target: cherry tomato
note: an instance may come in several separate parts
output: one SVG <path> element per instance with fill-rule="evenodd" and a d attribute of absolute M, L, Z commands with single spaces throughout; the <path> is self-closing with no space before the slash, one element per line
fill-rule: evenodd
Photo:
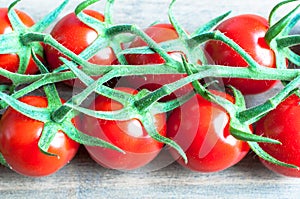
<path fill-rule="evenodd" d="M 200 172 L 215 172 L 223 170 L 232 166 L 237 163 L 246 155 L 249 150 L 249 146 L 246 142 L 235 139 L 230 133 L 229 128 L 230 117 L 226 111 L 218 105 L 215 104 L 206 100 L 198 94 L 197 94 L 186 103 L 172 112 L 167 122 L 167 136 L 179 144 L 185 152 L 189 161 L 186 165 L 183 160 L 174 149 L 170 149 L 171 155 L 184 167 L 190 170 Z M 212 91 L 223 97 L 233 101 L 232 97 L 224 93 Z"/>
<path fill-rule="evenodd" d="M 16 54 L 12 53 L 10 54 L 0 54 L 0 67 L 5 69 L 11 72 L 17 72 L 19 67 L 19 56 Z M 6 8 L 0 8 L 0 34 L 5 34 L 13 32 L 13 29 L 11 25 L 7 13 L 8 15 L 8 9 Z M 15 10 L 20 19 L 23 23 L 25 26 L 30 27 L 35 24 L 33 20 L 32 20 L 30 16 L 23 12 L 18 10 Z M 38 72 L 38 68 L 33 60 L 34 59 L 30 59 L 25 74 L 34 74 Z M 12 82 L 8 79 L 2 76 L 0 76 L 0 83 L 4 83 L 7 84 Z M 42 58 L 38 56 L 40 59 Z"/>
<path fill-rule="evenodd" d="M 292 95 L 280 104 L 273 110 L 260 120 L 256 123 L 256 134 L 272 138 L 281 142 L 281 145 L 275 144 L 260 143 L 260 146 L 268 153 L 272 156 L 281 161 L 288 163 L 293 164 L 300 167 L 300 145 L 299 141 L 300 137 L 300 109 L 299 102 L 300 104 L 300 99 L 297 95 Z M 261 160 L 264 165 L 271 170 L 279 174 L 292 177 L 300 177 L 300 172 L 299 170 L 276 165 L 271 163 L 264 160 Z"/>
<path fill-rule="evenodd" d="M 125 151 L 125 154 L 116 151 L 111 149 L 89 146 L 85 146 L 93 159 L 99 164 L 107 168 L 122 170 L 132 170 L 144 166 L 156 157 L 163 147 L 162 143 L 158 142 L 150 137 L 139 120 L 137 119 L 133 119 L 126 121 L 114 121 L 98 119 L 89 116 L 85 116 L 83 122 L 83 129 L 82 131 L 89 135 L 105 140 L 115 145 Z M 120 103 L 103 96 L 98 96 L 90 107 L 92 110 L 107 111 L 112 111 L 119 110 L 124 106 Z M 157 130 L 161 135 L 166 136 L 166 114 L 157 114 L 153 116 L 154 123 Z M 116 89 L 133 94 L 137 94 L 137 91 L 130 88 L 120 87 Z"/>
<path fill-rule="evenodd" d="M 180 79 L 186 76 L 181 74 L 169 74 L 167 75 L 155 75 L 133 76 L 125 79 L 129 82 L 132 87 L 139 89 L 147 89 L 151 91 L 155 90 L 166 84 L 171 83 Z M 144 32 L 156 42 L 158 43 L 170 40 L 178 39 L 178 35 L 174 27 L 170 24 L 156 24 L 146 29 Z M 160 55 L 156 54 L 131 54 L 126 56 L 128 63 L 134 65 L 143 65 L 143 66 L 151 64 L 161 64 L 165 63 L 164 59 Z M 170 95 L 163 98 L 162 101 L 166 101 L 169 100 L 174 99 L 181 96 L 185 94 L 193 89 L 193 88 L 190 84 L 179 89 Z M 137 37 L 137 38 L 133 40 L 129 47 L 130 48 L 145 46 L 147 45 L 141 38 Z M 181 52 L 169 52 L 169 55 L 173 58 L 181 61 Z"/>
<path fill-rule="evenodd" d="M 4 113 L 0 122 L 0 150 L 8 164 L 10 165 L 13 170 L 23 175 L 35 177 L 50 175 L 57 171 L 69 162 L 75 155 L 80 145 L 66 136 L 62 131 L 58 131 L 53 140 L 48 151 L 58 156 L 49 156 L 40 151 L 38 144 L 39 139 L 44 126 L 44 122 L 37 121 L 26 116 L 9 107 Z M 27 96 L 19 99 L 21 101 L 32 106 L 41 107 L 47 107 L 48 103 L 46 97 L 34 96 Z"/>
<path fill-rule="evenodd" d="M 265 18 L 251 14 L 245 14 L 243 15 L 236 16 L 222 22 L 216 29 L 223 33 L 235 42 L 248 53 L 259 64 L 266 67 L 275 68 L 276 66 L 275 57 L 274 53 L 267 44 L 264 37 L 269 28 L 268 22 Z M 211 40 L 207 42 L 204 49 L 207 53 L 209 61 L 214 64 L 233 66 L 247 67 L 248 65 L 242 57 L 226 44 L 220 41 Z M 277 81 L 275 80 L 255 80 L 235 78 L 224 78 L 223 80 L 225 85 L 231 85 L 238 89 L 244 94 L 258 94 L 266 91 L 273 87 Z"/>
<path fill-rule="evenodd" d="M 51 31 L 50 35 L 65 47 L 73 52 L 78 55 L 79 54 L 88 47 L 91 43 L 95 41 L 99 34 L 96 31 L 79 20 L 75 14 L 76 13 L 70 13 L 62 18 L 54 27 Z M 116 63 L 116 56 L 111 48 L 105 48 L 97 52 L 91 59 L 90 57 L 89 62 L 100 65 L 108 65 Z M 64 55 L 54 48 L 46 44 L 45 52 L 46 58 L 50 68 L 53 70 L 57 68 L 63 64 L 58 58 Z M 97 19 L 103 22 L 105 17 L 100 13 L 96 11 L 90 10 L 84 10 L 83 12 L 88 15 Z M 77 81 L 75 86 L 79 87 L 83 87 L 83 83 Z M 74 80 L 72 81 L 66 81 L 67 85 L 74 86 Z M 93 78 L 98 78 L 97 76 Z"/>

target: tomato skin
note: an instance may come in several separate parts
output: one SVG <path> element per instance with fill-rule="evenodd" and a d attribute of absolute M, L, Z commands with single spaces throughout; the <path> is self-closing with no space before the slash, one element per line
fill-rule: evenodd
<path fill-rule="evenodd" d="M 239 45 L 260 65 L 271 68 L 276 68 L 275 55 L 266 42 L 264 37 L 269 28 L 268 21 L 264 18 L 257 15 L 249 14 L 245 14 L 243 15 L 236 16 L 222 22 L 216 29 L 220 31 Z M 209 61 L 214 64 L 233 66 L 247 67 L 248 65 L 242 57 L 226 44 L 220 41 L 211 40 L 206 43 L 204 48 L 207 53 Z M 240 90 L 244 94 L 256 94 L 264 92 L 273 87 L 278 81 L 274 80 L 255 80 L 236 78 L 223 78 L 224 84 L 233 86 Z"/>
<path fill-rule="evenodd" d="M 172 112 L 167 122 L 167 136 L 179 144 L 185 152 L 189 161 L 186 165 L 183 160 L 174 149 L 169 150 L 171 154 L 177 162 L 187 169 L 198 172 L 217 172 L 228 168 L 239 162 L 249 151 L 249 147 L 247 143 L 236 139 L 230 134 L 229 127 L 230 117 L 226 111 L 221 107 L 206 100 L 198 94 L 186 103 Z M 224 93 L 212 91 L 213 92 L 228 99 L 233 100 L 232 97 Z"/>
<path fill-rule="evenodd" d="M 300 108 L 299 104 L 300 102 L 300 98 L 295 95 L 292 95 L 280 104 L 273 110 L 260 120 L 256 123 L 256 134 L 272 138 L 281 142 L 281 145 L 262 143 L 259 144 L 264 150 L 272 156 L 281 161 L 288 163 L 293 164 L 300 167 L 300 145 L 299 141 L 300 137 Z M 275 172 L 282 175 L 293 177 L 300 177 L 300 171 L 296 169 L 287 168 L 273 164 L 261 159 L 261 161 L 266 167 Z"/>
<path fill-rule="evenodd" d="M 13 53 L 9 54 L 0 54 L 0 67 L 5 69 L 11 72 L 17 72 L 19 67 L 19 58 L 17 54 Z M 8 9 L 6 8 L 0 8 L 0 34 L 5 34 L 13 32 L 13 30 L 8 17 Z M 35 24 L 34 23 L 30 16 L 23 12 L 19 10 L 15 10 L 20 19 L 23 23 L 25 26 L 30 27 Z M 38 72 L 38 68 L 32 58 L 31 58 L 26 69 L 25 74 L 34 74 Z M 0 76 L 0 83 L 8 84 L 12 81 L 2 76 Z M 39 55 L 38 57 L 42 60 L 42 59 Z"/>
<path fill-rule="evenodd" d="M 98 33 L 96 31 L 79 20 L 75 14 L 76 13 L 70 13 L 62 18 L 60 21 L 58 21 L 51 31 L 51 36 L 65 47 L 73 52 L 78 55 L 90 45 L 98 37 Z M 117 63 L 115 54 L 111 48 L 105 48 L 97 52 L 91 59 L 90 57 L 89 62 L 100 65 L 109 65 L 113 63 Z M 46 45 L 45 51 L 46 59 L 50 68 L 50 69 L 54 70 L 63 64 L 58 58 L 64 55 L 58 51 L 54 48 L 48 45 Z M 84 10 L 83 12 L 88 15 L 93 17 L 103 22 L 105 17 L 100 13 L 96 11 L 92 10 Z M 68 86 L 73 86 L 75 82 L 74 80 L 65 82 Z M 75 86 L 79 87 L 83 87 L 83 83 L 77 81 Z M 98 78 L 97 76 L 93 78 Z"/>
<path fill-rule="evenodd" d="M 165 75 L 146 75 L 140 76 L 124 77 L 128 83 L 129 82 L 130 86 L 139 89 L 147 89 L 151 91 L 155 90 L 166 84 L 171 83 L 180 79 L 187 76 L 182 74 L 169 74 Z M 144 32 L 156 42 L 158 43 L 170 40 L 178 39 L 178 35 L 174 27 L 170 24 L 157 24 L 147 28 Z M 164 59 L 160 55 L 155 53 L 156 54 L 130 54 L 126 56 L 128 63 L 132 65 L 139 65 L 143 66 L 151 64 L 161 64 L 165 63 Z M 190 91 L 194 90 L 193 89 L 192 85 L 188 85 L 183 87 L 177 90 L 170 95 L 163 98 L 162 101 L 170 100 L 182 96 Z M 129 47 L 130 48 L 145 46 L 147 45 L 141 38 L 137 37 L 137 38 L 133 40 Z M 182 52 L 169 52 L 169 55 L 176 60 L 181 60 Z"/>
<path fill-rule="evenodd" d="M 99 164 L 107 168 L 122 170 L 131 170 L 139 168 L 145 165 L 155 158 L 161 150 L 163 146 L 163 144 L 151 138 L 146 131 L 138 119 L 133 119 L 125 121 L 112 121 L 94 118 L 86 115 L 83 120 L 83 127 L 82 131 L 89 135 L 102 139 L 115 145 L 125 151 L 127 154 L 123 154 L 114 150 L 105 148 L 89 146 L 85 146 L 91 157 Z M 94 110 L 109 111 L 122 109 L 122 105 L 118 102 L 99 95 L 91 105 L 90 108 Z M 154 123 L 159 133 L 164 136 L 166 135 L 166 114 L 157 114 L 153 116 Z M 116 89 L 133 94 L 137 94 L 137 91 L 130 88 L 120 87 Z"/>
<path fill-rule="evenodd" d="M 26 176 L 37 177 L 46 176 L 54 173 L 60 169 L 70 161 L 75 155 L 79 147 L 79 144 L 69 138 L 61 131 L 57 132 L 54 139 L 51 144 L 48 152 L 58 155 L 57 157 L 53 156 L 49 156 L 41 152 L 38 146 L 38 141 L 41 135 L 42 130 L 44 126 L 44 122 L 37 121 L 23 115 L 10 107 L 4 113 L 0 122 L 0 150 L 10 167 L 16 172 Z M 47 100 L 45 97 L 35 96 L 27 96 L 19 99 L 20 101 L 38 107 L 47 107 Z"/>

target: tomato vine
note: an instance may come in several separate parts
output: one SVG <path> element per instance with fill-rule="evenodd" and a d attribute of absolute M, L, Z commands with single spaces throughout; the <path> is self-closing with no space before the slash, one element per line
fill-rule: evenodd
<path fill-rule="evenodd" d="M 230 134 L 236 139 L 245 141 L 256 154 L 263 159 L 277 165 L 294 168 L 300 167 L 277 159 L 270 155 L 261 148 L 259 143 L 282 144 L 278 140 L 254 134 L 249 126 L 255 123 L 271 111 L 292 94 L 297 93 L 300 82 L 300 74 L 299 69 L 286 68 L 287 60 L 296 65 L 300 66 L 300 57 L 289 48 L 300 43 L 300 35 L 290 35 L 291 31 L 299 20 L 300 4 L 279 20 L 275 20 L 278 9 L 294 0 L 284 1 L 275 6 L 270 13 L 269 19 L 270 27 L 264 38 L 266 42 L 274 52 L 276 59 L 276 68 L 268 68 L 261 65 L 244 49 L 240 45 L 220 31 L 213 29 L 230 15 L 230 11 L 213 19 L 198 28 L 191 34 L 187 33 L 183 27 L 176 19 L 173 12 L 173 7 L 176 1 L 172 1 L 169 7 L 169 19 L 179 38 L 158 43 L 135 24 L 114 24 L 112 17 L 113 0 L 107 0 L 104 13 L 105 19 L 101 21 L 83 12 L 92 4 L 99 0 L 88 0 L 81 3 L 77 6 L 74 12 L 76 16 L 83 24 L 96 31 L 98 37 L 78 55 L 56 40 L 51 34 L 45 32 L 46 28 L 54 22 L 68 4 L 68 0 L 64 0 L 57 8 L 31 27 L 25 26 L 15 10 L 18 0 L 11 4 L 8 9 L 8 18 L 13 28 L 13 32 L 0 35 L 0 54 L 16 53 L 19 57 L 20 61 L 17 72 L 10 71 L 0 68 L 0 75 L 10 80 L 11 85 L 1 85 L 0 100 L 1 109 L 5 110 L 9 106 L 31 119 L 45 123 L 38 145 L 40 150 L 47 155 L 55 155 L 48 152 L 49 147 L 57 131 L 61 130 L 71 139 L 81 144 L 108 148 L 127 154 L 124 150 L 107 141 L 83 133 L 81 129 L 76 128 L 71 120 L 81 114 L 101 120 L 121 122 L 136 119 L 140 122 L 147 133 L 153 140 L 167 145 L 178 152 L 186 164 L 188 160 L 185 152 L 180 145 L 168 137 L 159 133 L 155 126 L 153 115 L 168 113 L 180 107 L 196 95 L 200 95 L 204 99 L 222 107 L 230 115 Z M 236 102 L 231 101 L 213 93 L 208 87 L 218 85 L 218 81 L 202 83 L 205 78 L 234 78 L 258 80 L 281 80 L 285 87 L 264 103 L 253 107 L 246 107 L 244 96 L 241 91 L 229 85 Z M 156 75 L 181 74 L 185 76 L 178 80 L 161 86 L 153 91 L 142 89 L 135 95 L 108 86 L 105 83 L 116 78 L 150 75 Z M 226 44 L 238 54 L 247 63 L 247 67 L 228 66 L 219 64 L 210 64 L 201 46 L 207 42 L 212 40 Z M 91 109 L 83 106 L 88 97 L 95 93 L 122 104 L 122 109 L 108 111 Z M 63 104 L 60 99 L 60 94 L 54 83 L 64 82 L 75 78 L 79 79 L 83 83 L 84 87 L 79 93 L 75 94 Z M 17 99 L 32 93 L 42 87 L 49 104 L 46 108 L 36 107 L 21 102 Z M 64 56 L 60 58 L 62 65 L 51 71 L 47 68 L 47 64 L 43 58 L 43 45 L 50 46 L 58 51 Z M 131 65 L 125 57 L 129 55 L 142 55 L 158 54 L 165 62 L 158 64 L 148 64 L 147 66 Z M 117 59 L 117 64 L 107 64 L 101 65 L 87 61 L 105 48 L 111 48 Z M 189 84 L 193 84 L 193 90 L 175 99 L 167 101 L 160 100 L 177 90 Z M 125 49 L 124 45 L 132 41 L 134 37 L 138 37 L 148 45 Z M 31 58 L 39 69 L 39 74 L 24 74 Z M 169 52 L 182 52 L 179 60 L 172 57 Z M 6 164 L 4 155 L 0 154 L 0 163 Z M 100 77 L 95 81 L 94 76 Z"/>

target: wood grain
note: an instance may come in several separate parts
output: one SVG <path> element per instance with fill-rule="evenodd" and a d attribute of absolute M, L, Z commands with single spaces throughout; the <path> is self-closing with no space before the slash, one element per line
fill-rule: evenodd
<path fill-rule="evenodd" d="M 143 170 L 132 172 L 124 172 L 106 169 L 98 166 L 88 155 L 83 146 L 73 161 L 60 171 L 51 176 L 40 178 L 31 178 L 22 176 L 0 165 L 0 198 L 20 198 L 134 198 L 273 198 L 298 198 L 300 194 L 300 180 L 279 176 L 264 168 L 255 155 L 251 153 L 242 161 L 232 168 L 218 173 L 206 174 L 195 173 L 184 169 L 175 162 L 155 171 Z M 232 9 L 232 15 L 243 13 L 256 13 L 267 17 L 270 10 L 280 0 L 249 0 L 245 1 L 233 0 L 221 0 L 215 1 L 203 0 L 199 1 L 187 0 L 178 0 L 174 9 L 175 15 L 188 31 L 192 31 L 209 20 Z M 135 23 L 142 28 L 155 21 L 168 22 L 167 11 L 169 1 L 157 0 L 146 0 L 142 1 L 134 0 L 121 0 L 116 1 L 114 18 L 116 23 Z M 27 11 L 37 20 L 41 19 L 48 11 L 63 1 L 45 0 L 23 0 L 17 8 Z M 280 89 L 279 85 L 270 92 L 255 96 L 247 96 L 248 107 L 261 103 Z M 72 11 L 80 0 L 70 0 L 70 5 L 66 8 L 65 13 Z M 13 1 L 7 0 L 0 0 L 0 7 L 6 6 Z M 101 11 L 104 7 L 102 2 L 93 7 Z"/>

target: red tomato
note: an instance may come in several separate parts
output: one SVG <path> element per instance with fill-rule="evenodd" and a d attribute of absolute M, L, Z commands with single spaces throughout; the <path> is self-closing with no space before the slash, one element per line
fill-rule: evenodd
<path fill-rule="evenodd" d="M 44 126 L 44 122 L 37 121 L 21 114 L 12 108 L 8 108 L 3 115 L 0 124 L 0 150 L 8 164 L 10 165 L 13 170 L 23 175 L 37 177 L 49 175 L 57 171 L 69 162 L 75 155 L 80 145 L 66 136 L 62 131 L 58 131 L 48 151 L 59 156 L 50 156 L 42 153 L 38 147 L 38 141 L 41 135 L 42 130 Z M 33 106 L 40 107 L 47 107 L 48 103 L 46 97 L 34 96 L 27 96 L 20 99 L 20 101 Z"/>
<path fill-rule="evenodd" d="M 86 116 L 83 121 L 83 131 L 87 134 L 107 141 L 115 145 L 125 151 L 126 154 L 121 153 L 111 149 L 89 146 L 85 146 L 93 159 L 102 166 L 113 169 L 124 170 L 130 170 L 142 167 L 148 163 L 156 157 L 163 147 L 162 143 L 158 142 L 150 137 L 139 120 L 137 119 L 133 119 L 126 121 L 113 121 L 98 119 L 88 116 Z M 98 96 L 90 107 L 92 110 L 107 111 L 111 111 L 120 110 L 123 106 L 118 102 L 102 96 Z M 153 116 L 154 123 L 157 130 L 161 135 L 166 136 L 166 114 L 158 114 Z M 130 88 L 123 87 L 118 89 L 136 95 L 137 91 Z"/>
<path fill-rule="evenodd" d="M 274 53 L 267 44 L 264 37 L 269 28 L 268 22 L 265 18 L 255 15 L 249 14 L 245 14 L 230 18 L 221 23 L 216 29 L 223 33 L 239 45 L 258 63 L 263 66 L 272 68 L 276 67 L 275 57 Z M 220 41 L 211 40 L 207 42 L 204 49 L 207 53 L 209 61 L 214 64 L 233 66 L 247 67 L 248 65 L 242 57 L 226 44 Z M 255 80 L 236 78 L 224 78 L 223 80 L 225 85 L 231 85 L 238 89 L 244 94 L 257 94 L 269 90 L 278 81 L 274 80 Z"/>
<path fill-rule="evenodd" d="M 139 89 L 147 89 L 151 91 L 155 90 L 166 84 L 171 83 L 180 79 L 186 76 L 181 74 L 169 74 L 167 75 L 153 75 L 135 76 L 124 79 L 129 82 L 132 87 Z M 150 37 L 156 42 L 158 43 L 170 40 L 178 39 L 178 35 L 174 27 L 170 24 L 157 24 L 150 27 L 145 30 L 145 33 Z M 162 64 L 165 62 L 161 56 L 157 54 L 132 54 L 126 56 L 128 63 L 134 65 L 142 65 L 144 66 L 150 64 Z M 188 85 L 179 89 L 170 95 L 163 98 L 163 101 L 174 99 L 181 96 L 185 94 L 189 91 L 193 90 L 192 85 Z M 133 40 L 129 47 L 130 48 L 145 46 L 148 45 L 140 38 L 138 37 L 134 40 Z M 181 61 L 181 52 L 169 52 L 170 56 L 175 59 Z"/>
<path fill-rule="evenodd" d="M 232 166 L 237 163 L 246 155 L 249 150 L 249 146 L 246 142 L 235 139 L 230 133 L 229 128 L 230 117 L 224 109 L 217 105 L 206 100 L 198 94 L 186 103 L 172 112 L 167 122 L 167 136 L 179 144 L 185 152 L 189 162 L 185 164 L 183 159 L 178 154 L 175 150 L 171 149 L 170 152 L 173 157 L 183 166 L 193 171 L 204 172 L 215 172 L 223 170 Z M 216 92 L 215 93 L 228 99 L 233 100 L 232 97 L 224 93 Z"/>
<path fill-rule="evenodd" d="M 19 67 L 19 58 L 17 54 L 12 53 L 10 54 L 0 54 L 0 67 L 5 69 L 11 72 L 17 72 Z M 0 8 L 0 34 L 5 34 L 13 32 L 13 30 L 8 17 L 8 9 L 6 8 Z M 20 19 L 23 23 L 25 25 L 30 28 L 33 24 L 34 26 L 34 21 L 25 13 L 21 11 L 17 10 L 15 10 Z M 25 74 L 34 74 L 38 72 L 38 68 L 33 60 L 34 59 L 30 59 L 29 63 L 25 72 Z M 11 83 L 11 80 L 8 79 L 2 76 L 0 76 L 0 83 Z"/>
<path fill-rule="evenodd" d="M 288 163 L 293 164 L 300 167 L 300 141 L 299 143 L 300 135 L 300 108 L 299 104 L 300 102 L 300 98 L 293 94 L 284 101 L 273 110 L 267 114 L 267 115 L 257 122 L 256 129 L 256 134 L 265 136 L 279 141 L 282 143 L 281 145 L 275 144 L 260 143 L 260 146 L 268 153 L 272 156 L 281 161 Z M 286 176 L 295 177 L 300 177 L 300 170 L 288 168 L 276 165 L 268 162 L 264 160 L 261 160 L 264 165 L 271 170 L 275 172 Z"/>
<path fill-rule="evenodd" d="M 76 54 L 80 54 L 84 50 L 93 42 L 95 41 L 99 34 L 96 31 L 79 20 L 75 14 L 76 13 L 70 13 L 62 18 L 54 27 L 51 32 L 52 37 L 64 46 Z M 100 65 L 109 65 L 116 62 L 116 56 L 111 48 L 105 48 L 97 52 L 89 61 L 89 62 Z M 48 45 L 46 45 L 45 51 L 46 59 L 49 65 L 52 70 L 57 68 L 63 64 L 59 59 L 59 57 L 64 56 L 54 48 Z M 104 21 L 104 16 L 97 11 L 89 10 L 85 10 L 84 13 L 97 19 L 100 21 Z M 66 83 L 71 86 L 74 86 L 74 81 L 67 81 Z M 84 83 L 77 82 L 75 86 L 82 87 Z"/>

